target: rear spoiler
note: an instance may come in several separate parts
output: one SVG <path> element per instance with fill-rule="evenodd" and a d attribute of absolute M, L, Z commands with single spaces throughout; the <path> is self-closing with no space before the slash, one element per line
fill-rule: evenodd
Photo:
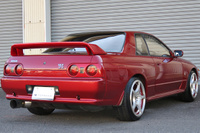
<path fill-rule="evenodd" d="M 91 44 L 83 42 L 43 42 L 39 43 L 27 43 L 15 44 L 11 46 L 11 56 L 22 56 L 24 55 L 23 50 L 23 49 L 38 48 L 57 48 L 74 47 L 84 47 L 86 48 L 89 55 L 103 55 L 108 54 L 105 51 L 98 46 L 94 44 Z"/>

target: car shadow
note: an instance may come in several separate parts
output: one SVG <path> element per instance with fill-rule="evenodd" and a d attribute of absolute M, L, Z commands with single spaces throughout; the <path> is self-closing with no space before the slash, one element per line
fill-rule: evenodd
<path fill-rule="evenodd" d="M 57 109 L 50 115 L 46 116 L 42 116 L 34 115 L 30 113 L 23 108 L 18 109 L 14 110 L 12 109 L 8 109 L 8 111 L 12 112 L 10 113 L 11 115 L 6 117 L 4 116 L 5 120 L 11 122 L 30 122 L 30 121 L 35 123 L 40 122 L 46 122 L 54 124 L 57 123 L 65 125 L 66 123 L 70 124 L 71 123 L 78 123 L 83 125 L 103 123 L 108 122 L 108 123 L 112 122 L 119 122 L 119 121 L 116 117 L 116 113 L 114 109 L 111 107 L 109 107 L 104 110 L 97 112 L 88 112 L 80 110 L 59 109 Z M 175 96 L 169 96 L 171 97 L 167 97 L 152 101 L 147 103 L 146 107 L 145 112 L 141 120 L 146 120 L 154 118 L 162 118 L 162 115 L 169 115 L 169 112 L 180 112 L 180 110 L 184 110 L 186 108 L 196 107 L 196 104 L 200 105 L 199 104 L 200 100 L 200 96 L 199 95 L 195 101 L 195 102 L 190 103 L 181 101 Z"/>

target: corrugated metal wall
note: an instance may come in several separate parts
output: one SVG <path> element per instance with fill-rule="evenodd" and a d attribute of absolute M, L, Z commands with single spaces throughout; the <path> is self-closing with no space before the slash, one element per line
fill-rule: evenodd
<path fill-rule="evenodd" d="M 21 43 L 23 42 L 23 38 L 22 21 L 22 0 L 1 0 L 0 3 L 0 77 L 4 76 L 3 75 L 3 69 L 5 61 L 7 60 L 10 55 L 10 46 L 15 43 Z"/>
<path fill-rule="evenodd" d="M 184 52 L 184 58 L 190 60 L 200 68 L 200 26 L 200 0 L 195 0 L 191 1 L 187 0 L 154 0 L 142 1 L 120 0 L 96 0 L 92 1 L 78 0 L 51 0 L 51 5 L 52 37 L 52 41 L 57 41 L 63 38 L 70 33 L 89 31 L 116 30 L 142 31 L 150 33 L 156 36 L 169 46 L 172 50 L 177 49 L 182 49 Z"/>

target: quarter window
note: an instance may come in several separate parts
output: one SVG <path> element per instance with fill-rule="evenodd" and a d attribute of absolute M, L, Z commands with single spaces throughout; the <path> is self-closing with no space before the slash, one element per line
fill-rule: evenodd
<path fill-rule="evenodd" d="M 148 50 L 145 42 L 142 36 L 138 34 L 135 35 L 136 41 L 136 55 L 148 55 Z"/>
<path fill-rule="evenodd" d="M 170 56 L 170 53 L 167 47 L 160 41 L 154 37 L 153 36 L 145 35 L 144 35 L 145 40 L 148 46 L 149 50 L 151 56 Z"/>

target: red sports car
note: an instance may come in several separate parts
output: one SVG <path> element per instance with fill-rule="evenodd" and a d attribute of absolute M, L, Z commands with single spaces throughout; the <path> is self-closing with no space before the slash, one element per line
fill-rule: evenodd
<path fill-rule="evenodd" d="M 32 113 L 38 115 L 46 115 L 52 113 L 57 108 L 79 108 L 87 110 L 91 109 L 98 110 L 108 106 L 112 106 L 116 109 L 120 120 L 127 120 L 131 121 L 140 119 L 145 109 L 146 102 L 152 100 L 176 94 L 183 100 L 191 102 L 197 97 L 198 91 L 198 69 L 190 62 L 180 58 L 184 53 L 180 50 L 175 50 L 173 53 L 162 41 L 150 34 L 141 32 L 129 32 L 95 32 L 72 34 L 63 39 L 62 42 L 28 43 L 24 44 L 14 44 L 11 48 L 11 56 L 5 64 L 4 71 L 4 76 L 1 80 L 2 89 L 5 91 L 7 99 L 11 100 L 10 105 L 13 108 L 25 107 Z M 25 54 L 27 49 L 31 50 L 40 49 L 42 52 L 38 54 Z"/>

